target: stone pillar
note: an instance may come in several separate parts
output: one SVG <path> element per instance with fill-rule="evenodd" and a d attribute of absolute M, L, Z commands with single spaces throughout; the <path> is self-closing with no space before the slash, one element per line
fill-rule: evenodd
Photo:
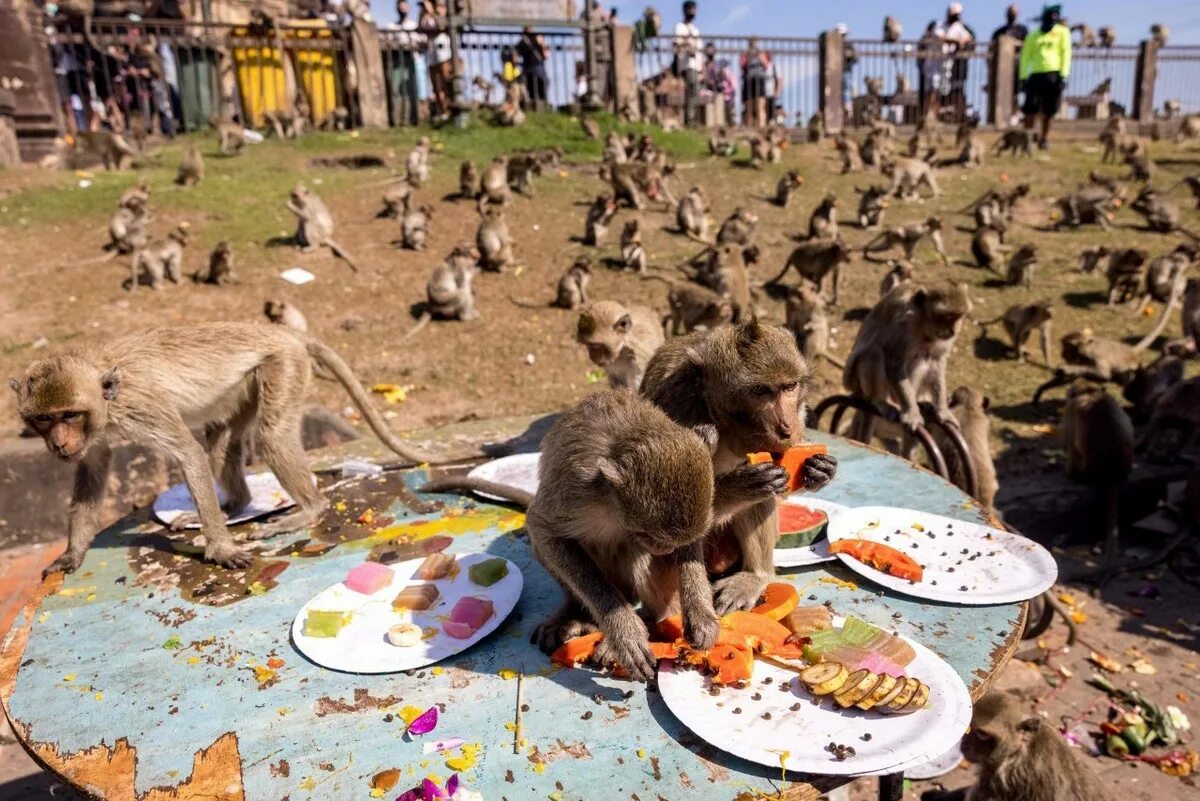
<path fill-rule="evenodd" d="M 41 4 L 32 0 L 0 0 L 0 80 L 11 89 L 14 109 L 11 119 L 21 158 L 25 161 L 37 161 L 54 150 L 54 139 L 63 129 L 62 109 L 47 43 L 43 32 Z"/>
<path fill-rule="evenodd" d="M 996 42 L 990 54 L 989 67 L 989 101 L 987 113 L 987 122 L 992 126 L 1002 128 L 1007 127 L 1016 107 L 1016 94 L 1018 66 L 1017 49 L 1019 41 L 1011 36 L 1002 36 Z"/>
<path fill-rule="evenodd" d="M 351 30 L 352 55 L 357 75 L 357 99 L 361 125 L 366 128 L 382 128 L 388 126 L 386 85 L 378 30 L 374 24 L 355 18 Z"/>
<path fill-rule="evenodd" d="M 17 166 L 20 162 L 20 157 L 15 120 L 16 100 L 11 90 L 0 88 L 0 166 L 9 168 Z"/>
<path fill-rule="evenodd" d="M 821 32 L 819 39 L 819 102 L 827 136 L 843 131 L 845 112 L 843 94 L 845 60 L 844 35 L 835 30 Z"/>
<path fill-rule="evenodd" d="M 620 25 L 612 28 L 612 49 L 615 96 L 613 100 L 614 111 L 619 112 L 627 103 L 634 109 L 638 109 L 638 83 L 636 69 L 636 56 L 633 45 L 633 26 Z"/>
<path fill-rule="evenodd" d="M 1154 121 L 1154 89 L 1157 75 L 1158 43 L 1154 40 L 1141 41 L 1136 67 L 1133 104 L 1129 116 L 1141 123 L 1150 123 Z"/>

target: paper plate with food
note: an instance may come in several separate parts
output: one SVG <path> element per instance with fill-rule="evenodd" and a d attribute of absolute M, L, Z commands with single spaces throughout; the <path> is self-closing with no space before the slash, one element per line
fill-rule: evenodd
<path fill-rule="evenodd" d="M 294 501 L 271 472 L 247 474 L 246 479 L 251 495 L 250 501 L 245 508 L 226 519 L 230 526 L 257 519 L 293 507 Z M 196 507 L 186 484 L 177 484 L 167 489 L 156 498 L 153 505 L 154 516 L 165 525 L 171 526 L 183 516 L 189 516 L 183 527 L 189 529 L 201 529 L 196 513 Z M 226 499 L 223 491 L 218 485 L 217 490 L 219 502 L 224 503 Z"/>
<path fill-rule="evenodd" d="M 477 466 L 468 473 L 468 477 L 485 480 L 497 484 L 523 490 L 531 494 L 535 494 L 539 483 L 538 476 L 538 469 L 540 454 L 535 452 L 515 454 L 486 462 Z M 482 491 L 475 491 L 479 496 L 490 500 L 508 503 L 508 500 Z"/>
<path fill-rule="evenodd" d="M 779 534 L 774 551 L 774 562 L 777 567 L 796 567 L 820 563 L 836 559 L 829 551 L 827 531 L 830 519 L 849 509 L 845 505 L 822 499 L 809 494 L 791 496 L 778 502 L 778 520 Z"/>
<path fill-rule="evenodd" d="M 320 592 L 300 609 L 292 625 L 292 638 L 298 650 L 315 663 L 334 670 L 361 673 L 389 673 L 432 665 L 475 644 L 495 630 L 514 608 L 522 590 L 523 578 L 518 566 L 503 558 L 480 553 L 455 555 L 438 552 L 426 557 L 390 565 L 368 561 L 353 566 L 342 581 Z"/>
<path fill-rule="evenodd" d="M 1057 578 L 1057 563 L 1044 547 L 1022 536 L 984 525 L 914 510 L 888 507 L 860 507 L 847 510 L 829 523 L 830 552 L 836 555 L 851 569 L 885 587 L 910 596 L 962 605 L 985 605 L 1020 602 L 1035 597 L 1051 587 Z"/>

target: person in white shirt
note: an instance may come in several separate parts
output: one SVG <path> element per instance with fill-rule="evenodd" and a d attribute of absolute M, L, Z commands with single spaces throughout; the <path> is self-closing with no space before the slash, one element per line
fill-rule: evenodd
<path fill-rule="evenodd" d="M 684 125 L 693 125 L 696 120 L 696 105 L 700 84 L 700 76 L 704 66 L 703 43 L 698 29 L 694 22 L 697 12 L 697 3 L 692 0 L 688 0 L 682 4 L 683 20 L 675 26 L 673 46 L 676 72 L 685 78 Z"/>
<path fill-rule="evenodd" d="M 965 112 L 965 85 L 967 81 L 969 65 L 968 55 L 974 48 L 976 38 L 973 29 L 962 20 L 963 5 L 956 2 L 949 5 L 946 13 L 945 28 L 942 37 L 948 56 L 944 67 L 947 101 L 956 111 L 956 119 L 962 120 Z"/>

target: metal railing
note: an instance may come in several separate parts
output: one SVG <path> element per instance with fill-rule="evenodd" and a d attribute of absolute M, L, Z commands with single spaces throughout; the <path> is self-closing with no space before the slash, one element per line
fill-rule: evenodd
<path fill-rule="evenodd" d="M 1083 48 L 1078 46 L 1073 49 L 1071 72 L 1065 94 L 1067 98 L 1088 96 L 1098 87 L 1110 81 L 1109 102 L 1114 103 L 1122 109 L 1126 115 L 1134 113 L 1133 103 L 1137 78 L 1137 64 L 1139 49 L 1138 45 L 1117 45 L 1107 48 Z"/>
<path fill-rule="evenodd" d="M 971 50 L 945 52 L 941 44 L 909 40 L 890 43 L 880 40 L 848 40 L 847 44 L 844 99 L 850 110 L 849 124 L 860 125 L 867 121 L 863 106 L 871 95 L 867 81 L 878 81 L 881 95 L 879 116 L 899 124 L 915 124 L 929 109 L 936 109 L 940 119 L 956 123 L 967 117 L 984 118 L 987 104 L 990 66 L 988 44 L 980 42 Z"/>
<path fill-rule="evenodd" d="M 1162 47 L 1158 51 L 1157 73 L 1154 92 L 1156 111 L 1162 112 L 1167 101 L 1179 101 L 1183 114 L 1200 113 L 1200 45 Z"/>

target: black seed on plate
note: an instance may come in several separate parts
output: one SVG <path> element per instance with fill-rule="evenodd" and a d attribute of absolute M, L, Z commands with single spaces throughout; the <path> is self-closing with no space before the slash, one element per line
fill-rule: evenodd
<path fill-rule="evenodd" d="M 869 733 L 864 733 L 860 738 L 862 741 L 867 742 L 871 740 L 872 739 L 872 735 L 868 732 Z"/>
<path fill-rule="evenodd" d="M 801 707 L 800 703 L 796 703 L 789 707 L 789 711 L 795 712 L 799 711 Z"/>
<path fill-rule="evenodd" d="M 627 690 L 623 695 L 623 699 L 628 700 L 634 696 L 635 692 L 634 690 Z"/>
<path fill-rule="evenodd" d="M 766 720 L 770 720 L 771 718 L 771 713 L 769 712 L 764 712 L 761 716 L 762 719 Z"/>
<path fill-rule="evenodd" d="M 593 716 L 593 712 L 589 710 L 584 713 L 580 718 L 584 720 L 590 720 Z"/>
<path fill-rule="evenodd" d="M 900 619 L 902 616 L 900 612 L 894 612 L 891 616 L 895 619 Z"/>
<path fill-rule="evenodd" d="M 951 573 L 955 571 L 955 568 L 953 567 L 948 567 L 946 571 Z"/>
<path fill-rule="evenodd" d="M 735 707 L 733 710 L 733 714 L 741 714 L 742 711 L 740 707 Z"/>
<path fill-rule="evenodd" d="M 756 701 L 760 701 L 762 698 L 761 694 L 756 692 L 751 696 L 752 700 Z"/>
<path fill-rule="evenodd" d="M 962 585 L 961 587 L 960 585 L 959 591 L 964 592 L 968 591 L 968 587 L 966 585 Z"/>
<path fill-rule="evenodd" d="M 709 692 L 710 696 L 720 696 L 720 691 L 719 687 L 715 686 L 711 686 L 708 692 Z"/>
<path fill-rule="evenodd" d="M 937 583 L 936 580 L 932 580 L 931 582 L 931 586 L 936 586 Z"/>
<path fill-rule="evenodd" d="M 530 706 L 527 704 L 522 704 L 521 707 L 521 711 L 523 712 L 527 712 L 530 710 Z"/>
<path fill-rule="evenodd" d="M 773 678 L 769 676 L 764 678 L 763 683 L 765 684 L 769 684 L 773 683 Z"/>

